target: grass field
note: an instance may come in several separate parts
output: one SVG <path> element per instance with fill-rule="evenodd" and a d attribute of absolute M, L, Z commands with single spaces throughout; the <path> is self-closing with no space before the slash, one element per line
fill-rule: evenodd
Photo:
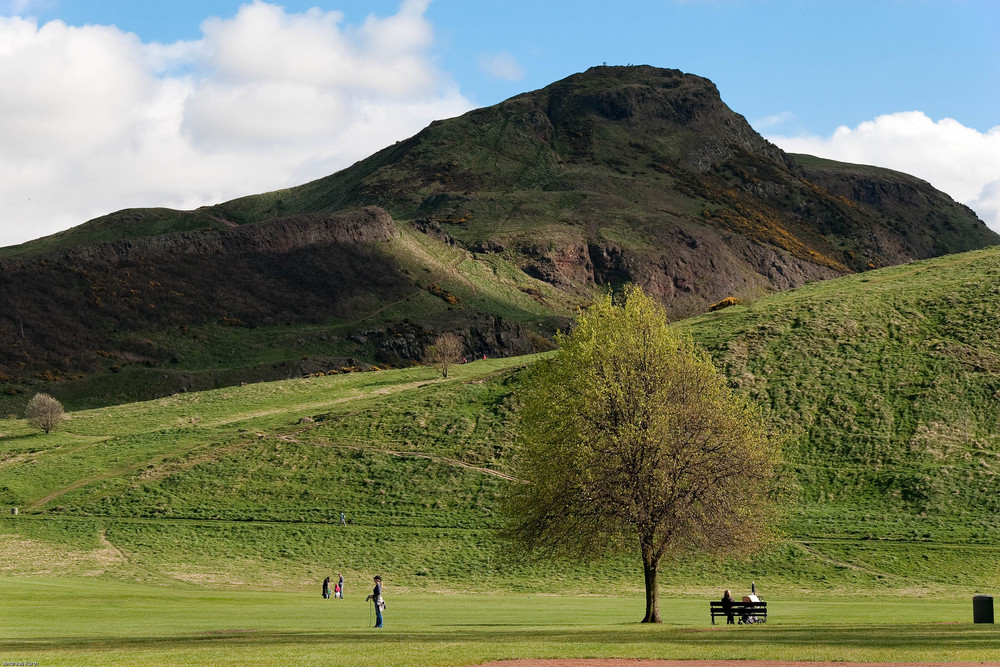
<path fill-rule="evenodd" d="M 50 665 L 314 664 L 331 665 L 470 665 L 490 660 L 532 657 L 630 657 L 686 659 L 763 659 L 853 661 L 1000 661 L 1000 631 L 995 626 L 972 624 L 971 599 L 859 601 L 840 597 L 769 600 L 770 623 L 756 626 L 710 626 L 706 599 L 665 597 L 661 603 L 665 621 L 662 626 L 639 625 L 643 601 L 637 596 L 450 595 L 416 594 L 394 595 L 387 585 L 385 627 L 375 631 L 363 590 L 349 590 L 345 600 L 322 600 L 318 589 L 310 593 L 184 590 L 150 587 L 73 578 L 0 578 L 4 607 L 0 659 Z"/>

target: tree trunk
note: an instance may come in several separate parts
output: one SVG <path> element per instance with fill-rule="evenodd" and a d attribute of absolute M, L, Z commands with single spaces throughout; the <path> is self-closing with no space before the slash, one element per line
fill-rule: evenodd
<path fill-rule="evenodd" d="M 646 594 L 646 613 L 641 623 L 661 623 L 658 605 L 658 592 L 657 577 L 659 557 L 655 556 L 652 547 L 643 541 L 642 548 L 642 554 L 645 584 Z"/>

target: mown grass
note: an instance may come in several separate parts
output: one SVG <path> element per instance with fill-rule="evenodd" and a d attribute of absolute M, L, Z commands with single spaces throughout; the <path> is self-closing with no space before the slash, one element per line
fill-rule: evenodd
<path fill-rule="evenodd" d="M 318 589 L 309 593 L 264 593 L 256 591 L 213 591 L 154 588 L 67 578 L 26 580 L 2 578 L 0 584 L 4 599 L 17 602 L 8 609 L 0 652 L 4 660 L 27 660 L 45 664 L 101 665 L 124 664 L 245 664 L 249 662 L 342 665 L 457 665 L 523 657 L 632 657 L 690 659 L 764 659 L 852 661 L 979 661 L 1000 659 L 1000 635 L 993 626 L 971 624 L 971 600 L 955 598 L 931 601 L 856 601 L 847 599 L 769 600 L 769 624 L 745 627 L 710 626 L 706 600 L 672 596 L 663 601 L 664 625 L 648 627 L 637 623 L 642 600 L 636 595 L 567 596 L 395 594 L 387 584 L 386 627 L 379 632 L 371 628 L 371 613 L 361 591 L 350 591 L 344 600 L 321 600 Z"/>

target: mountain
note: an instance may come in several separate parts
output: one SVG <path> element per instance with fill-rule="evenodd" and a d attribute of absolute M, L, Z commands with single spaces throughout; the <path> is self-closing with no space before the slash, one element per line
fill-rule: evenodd
<path fill-rule="evenodd" d="M 432 124 L 418 134 L 332 175 L 304 185 L 189 211 L 158 209 L 120 211 L 56 235 L 0 251 L 0 332 L 8 342 L 0 353 L 0 379 L 17 404 L 39 382 L 71 399 L 94 405 L 197 388 L 376 364 L 403 365 L 418 360 L 440 330 L 459 331 L 471 356 L 516 354 L 538 350 L 595 291 L 634 281 L 659 298 L 675 318 L 694 315 L 727 298 L 747 300 L 814 281 L 992 245 L 1000 241 L 975 215 L 923 181 L 898 172 L 783 153 L 726 106 L 710 80 L 673 70 L 642 67 L 597 67 L 488 108 Z"/>

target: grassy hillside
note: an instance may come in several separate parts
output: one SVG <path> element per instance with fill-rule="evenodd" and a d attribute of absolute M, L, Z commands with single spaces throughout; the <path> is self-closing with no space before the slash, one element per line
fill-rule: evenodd
<path fill-rule="evenodd" d="M 683 323 L 707 347 L 736 384 L 768 408 L 772 420 L 787 434 L 787 457 L 793 466 L 795 484 L 810 517 L 796 531 L 802 534 L 992 543 L 997 542 L 996 476 L 1000 458 L 1000 332 L 995 324 L 1000 313 L 1000 251 L 995 248 L 900 266 L 805 287 Z"/>
<path fill-rule="evenodd" d="M 600 563 L 511 564 L 494 536 L 496 501 L 505 486 L 518 372 L 532 357 L 480 361 L 458 366 L 446 381 L 427 367 L 334 375 L 176 395 L 154 401 L 75 412 L 61 430 L 47 436 L 33 432 L 20 420 L 0 421 L 0 507 L 19 507 L 19 516 L 3 515 L 0 567 L 9 574 L 86 574 L 147 582 L 224 587 L 307 588 L 331 571 L 343 570 L 353 582 L 378 569 L 401 589 L 636 591 L 643 581 L 634 555 Z M 992 249 L 901 266 L 805 287 L 680 323 L 710 349 L 733 382 L 763 404 L 772 423 L 785 436 L 788 485 L 792 496 L 782 544 L 748 563 L 685 561 L 666 566 L 662 586 L 676 593 L 706 594 L 725 584 L 740 590 L 753 578 L 772 595 L 820 591 L 861 594 L 948 594 L 989 589 L 1000 575 L 1000 536 L 994 480 L 1000 461 L 1000 334 L 997 330 L 1000 251 Z M 348 515 L 348 527 L 337 526 L 340 510 Z"/>

